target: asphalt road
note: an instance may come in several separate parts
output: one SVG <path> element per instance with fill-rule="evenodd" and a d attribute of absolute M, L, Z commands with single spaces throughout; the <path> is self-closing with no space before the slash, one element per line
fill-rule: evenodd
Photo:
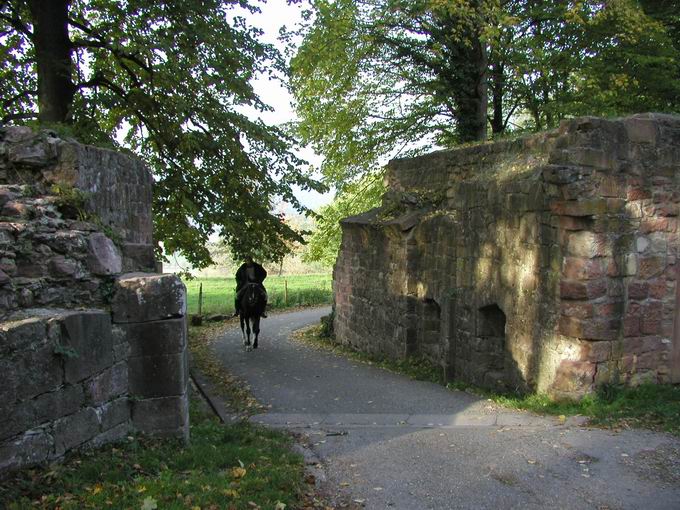
<path fill-rule="evenodd" d="M 680 509 L 680 441 L 672 436 L 644 431 L 614 431 L 585 428 L 574 419 L 561 424 L 555 419 L 504 410 L 483 399 L 428 383 L 420 382 L 289 340 L 290 332 L 315 322 L 330 309 L 320 308 L 271 316 L 263 320 L 259 350 L 244 352 L 240 330 L 229 329 L 216 345 L 215 352 L 228 370 L 248 383 L 254 396 L 270 410 L 254 417 L 253 421 L 298 432 L 324 466 L 325 480 L 322 487 L 339 506 L 345 504 L 373 509 L 423 510 L 466 509 Z"/>

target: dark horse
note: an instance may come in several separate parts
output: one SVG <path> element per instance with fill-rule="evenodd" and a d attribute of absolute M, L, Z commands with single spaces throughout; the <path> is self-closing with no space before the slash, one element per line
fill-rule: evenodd
<path fill-rule="evenodd" d="M 239 309 L 240 322 L 243 338 L 244 347 L 248 352 L 250 349 L 251 322 L 254 335 L 253 349 L 257 349 L 258 345 L 258 337 L 260 330 L 260 319 L 262 314 L 265 310 L 266 302 L 266 296 L 265 291 L 261 284 L 251 282 L 246 284 L 241 291 L 241 295 Z"/>

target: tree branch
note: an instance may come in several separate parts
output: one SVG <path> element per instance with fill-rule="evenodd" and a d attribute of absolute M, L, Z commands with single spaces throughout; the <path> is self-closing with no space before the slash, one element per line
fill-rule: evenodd
<path fill-rule="evenodd" d="M 19 18 L 11 17 L 5 14 L 0 13 L 0 19 L 5 21 L 17 31 L 22 33 L 32 39 L 33 34 L 28 28 Z"/>
<path fill-rule="evenodd" d="M 38 114 L 33 112 L 27 112 L 23 113 L 10 114 L 6 115 L 2 118 L 2 123 L 5 124 L 11 121 L 15 120 L 30 119 L 34 119 L 38 117 Z"/>
<path fill-rule="evenodd" d="M 75 48 L 81 48 L 85 47 L 106 49 L 119 59 L 125 59 L 133 62 L 146 71 L 152 73 L 152 67 L 138 56 L 128 53 L 112 47 L 111 42 L 107 40 L 102 36 L 82 22 L 69 18 L 69 24 L 97 40 L 79 39 L 74 38 L 71 45 Z"/>
<path fill-rule="evenodd" d="M 3 101 L 3 107 L 8 107 L 14 102 L 23 97 L 35 96 L 38 93 L 37 90 L 24 90 L 9 98 Z"/>

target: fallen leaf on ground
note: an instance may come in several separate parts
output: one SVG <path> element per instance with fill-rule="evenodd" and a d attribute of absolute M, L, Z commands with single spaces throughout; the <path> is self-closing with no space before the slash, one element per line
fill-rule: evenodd
<path fill-rule="evenodd" d="M 241 478 L 245 476 L 247 472 L 245 468 L 241 467 L 237 467 L 232 469 L 232 476 L 236 478 Z"/>

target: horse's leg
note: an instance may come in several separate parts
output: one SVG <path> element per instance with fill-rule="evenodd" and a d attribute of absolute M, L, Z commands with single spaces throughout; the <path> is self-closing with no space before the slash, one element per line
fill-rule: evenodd
<path fill-rule="evenodd" d="M 247 339 L 247 344 L 250 351 L 250 344 L 251 346 L 250 338 L 251 332 L 250 323 L 251 319 L 247 317 L 246 321 L 246 325 Z"/>
<path fill-rule="evenodd" d="M 247 340 L 246 336 L 245 331 L 244 317 L 242 313 L 240 316 L 240 323 L 242 334 L 243 344 L 246 350 L 249 344 L 249 337 Z"/>
<path fill-rule="evenodd" d="M 253 348 L 256 349 L 258 348 L 258 338 L 260 330 L 260 317 L 261 316 L 257 315 L 253 318 L 253 330 L 255 335 L 254 340 Z"/>

